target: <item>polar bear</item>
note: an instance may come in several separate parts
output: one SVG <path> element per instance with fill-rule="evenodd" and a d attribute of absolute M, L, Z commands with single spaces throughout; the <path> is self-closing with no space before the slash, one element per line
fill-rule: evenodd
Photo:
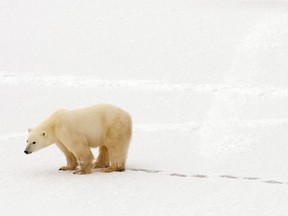
<path fill-rule="evenodd" d="M 55 143 L 65 155 L 67 161 L 67 165 L 60 168 L 59 170 L 75 170 L 74 174 L 90 174 L 93 168 L 100 168 L 102 172 L 124 171 L 130 141 L 132 133 L 132 121 L 130 115 L 125 111 L 115 106 L 109 105 L 101 104 L 85 108 L 74 110 L 60 110 L 54 113 L 35 128 L 29 130 L 29 135 L 27 139 L 27 146 L 24 152 L 29 154 Z M 95 162 L 90 148 L 99 147 L 99 156 Z M 80 169 L 76 170 L 79 164 Z"/>

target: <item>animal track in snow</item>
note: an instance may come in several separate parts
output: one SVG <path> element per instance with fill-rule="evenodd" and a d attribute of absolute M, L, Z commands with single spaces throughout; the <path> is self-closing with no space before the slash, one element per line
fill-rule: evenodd
<path fill-rule="evenodd" d="M 207 175 L 199 174 L 193 174 L 191 175 L 179 173 L 170 173 L 162 171 L 157 170 L 141 169 L 131 168 L 127 170 L 138 172 L 144 172 L 150 174 L 160 174 L 172 177 L 187 178 L 197 178 L 206 179 L 211 178 Z M 260 178 L 256 177 L 241 177 L 229 175 L 220 175 L 216 177 L 223 178 L 234 180 L 244 180 L 253 181 L 261 183 L 271 184 L 288 185 L 288 181 L 287 183 L 275 180 L 264 180 Z"/>

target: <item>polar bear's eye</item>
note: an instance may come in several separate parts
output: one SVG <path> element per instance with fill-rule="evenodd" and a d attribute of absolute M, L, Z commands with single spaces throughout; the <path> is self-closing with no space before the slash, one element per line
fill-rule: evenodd
<path fill-rule="evenodd" d="M 33 143 L 32 141 L 32 144 L 36 144 L 35 140 Z"/>

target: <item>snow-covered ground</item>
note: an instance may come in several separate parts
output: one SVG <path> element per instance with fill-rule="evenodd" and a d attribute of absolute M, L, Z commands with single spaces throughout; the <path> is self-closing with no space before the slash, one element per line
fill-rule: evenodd
<path fill-rule="evenodd" d="M 0 6 L 0 97 L 1 101 L 0 150 L 2 169 L 0 173 L 0 213 L 4 215 L 98 215 L 106 216 L 119 215 L 222 215 L 285 216 L 288 211 L 288 44 L 288 1 L 230 1 L 220 0 L 210 1 L 130 0 L 126 1 L 106 0 L 93 1 L 63 0 L 36 1 L 2 0 Z M 65 158 L 57 148 L 53 146 L 28 156 L 24 152 L 27 128 L 35 126 L 54 111 L 61 108 L 72 109 L 97 103 L 110 103 L 120 106 L 131 113 L 134 123 L 134 132 L 128 159 L 126 172 L 106 174 L 95 171 L 92 175 L 80 176 L 58 171 L 59 167 L 65 164 Z"/>

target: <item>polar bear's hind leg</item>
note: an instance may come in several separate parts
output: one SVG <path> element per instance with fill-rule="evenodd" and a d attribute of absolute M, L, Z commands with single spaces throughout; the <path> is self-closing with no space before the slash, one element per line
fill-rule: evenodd
<path fill-rule="evenodd" d="M 95 168 L 105 168 L 109 167 L 109 157 L 107 148 L 104 146 L 100 146 L 99 149 L 99 155 L 94 165 Z"/>
<path fill-rule="evenodd" d="M 129 140 L 124 143 L 119 143 L 119 140 L 118 143 L 113 145 L 113 143 L 109 143 L 108 148 L 107 146 L 109 156 L 110 164 L 110 166 L 106 168 L 101 169 L 102 172 L 106 172 L 107 173 L 111 172 L 116 171 L 120 172 L 125 171 L 125 167 L 128 149 L 129 144 Z"/>

